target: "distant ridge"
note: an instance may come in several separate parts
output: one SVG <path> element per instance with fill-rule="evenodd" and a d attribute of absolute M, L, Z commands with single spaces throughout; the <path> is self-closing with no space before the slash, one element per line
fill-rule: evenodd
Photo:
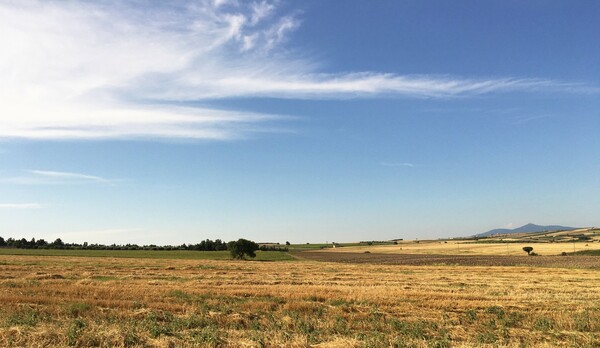
<path fill-rule="evenodd" d="M 553 225 L 543 226 L 530 223 L 523 226 L 513 229 L 495 229 L 479 234 L 475 235 L 475 237 L 488 237 L 493 235 L 502 234 L 526 233 L 537 232 L 542 232 L 546 231 L 551 232 L 551 231 L 574 230 L 579 228 L 562 226 L 558 225 Z"/>

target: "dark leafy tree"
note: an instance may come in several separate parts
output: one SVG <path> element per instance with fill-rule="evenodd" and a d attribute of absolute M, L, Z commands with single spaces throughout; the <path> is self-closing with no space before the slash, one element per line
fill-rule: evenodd
<path fill-rule="evenodd" d="M 292 244 L 288 241 L 287 240 L 285 244 L 288 246 Z"/>
<path fill-rule="evenodd" d="M 35 243 L 37 248 L 47 248 L 48 244 L 44 239 L 38 239 Z"/>
<path fill-rule="evenodd" d="M 0 247 L 2 247 L 6 246 L 7 243 L 6 242 L 4 239 L 5 238 L 0 237 Z"/>
<path fill-rule="evenodd" d="M 26 249 L 29 248 L 29 242 L 24 238 L 23 237 L 20 241 L 20 243 L 21 247 Z"/>
<path fill-rule="evenodd" d="M 522 247 L 523 251 L 527 252 L 528 255 L 531 255 L 532 250 L 533 252 L 533 247 L 527 246 L 523 247 L 523 249 Z"/>
<path fill-rule="evenodd" d="M 252 258 L 256 257 L 255 251 L 259 249 L 259 245 L 255 242 L 244 239 L 240 239 L 237 241 L 232 241 L 227 244 L 227 247 L 233 259 L 243 259 L 247 256 Z"/>
<path fill-rule="evenodd" d="M 59 238 L 58 238 L 52 243 L 52 247 L 55 248 L 61 249 L 64 248 L 64 242 Z"/>

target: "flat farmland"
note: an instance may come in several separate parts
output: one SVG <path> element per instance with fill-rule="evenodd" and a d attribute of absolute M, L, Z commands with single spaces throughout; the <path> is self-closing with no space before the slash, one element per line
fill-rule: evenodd
<path fill-rule="evenodd" d="M 596 347 L 600 345 L 600 273 L 597 269 L 521 266 L 401 265 L 320 262 L 303 260 L 262 262 L 254 261 L 124 258 L 11 255 L 0 255 L 0 346 L 33 346 L 178 347 L 213 346 L 236 347 L 284 346 L 295 347 L 523 347 Z"/>
<path fill-rule="evenodd" d="M 600 270 L 600 257 L 596 256 L 574 255 L 566 256 L 540 256 L 532 257 L 524 256 L 488 255 L 459 255 L 437 254 L 417 254 L 373 253 L 310 251 L 306 251 L 297 256 L 309 260 L 328 262 L 399 265 L 413 266 L 440 265 L 473 266 L 511 266 L 534 267 L 549 267 L 570 268 L 593 269 Z"/>
<path fill-rule="evenodd" d="M 467 240 L 455 241 L 452 240 L 448 241 L 408 241 L 400 242 L 396 245 L 373 245 L 347 246 L 325 249 L 323 251 L 330 252 L 342 253 L 346 252 L 355 253 L 365 252 L 385 254 L 422 254 L 445 255 L 495 255 L 518 256 L 527 256 L 522 248 L 526 246 L 531 246 L 537 254 L 545 256 L 555 255 L 559 255 L 563 252 L 570 253 L 577 251 L 585 251 L 600 250 L 600 242 L 582 242 L 570 243 L 566 242 L 556 243 L 528 242 L 524 241 L 504 243 L 476 242 Z"/>

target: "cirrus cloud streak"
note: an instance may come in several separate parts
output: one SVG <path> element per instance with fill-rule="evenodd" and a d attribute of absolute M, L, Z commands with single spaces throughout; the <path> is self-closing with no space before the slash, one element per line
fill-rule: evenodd
<path fill-rule="evenodd" d="M 15 185 L 60 185 L 83 184 L 107 184 L 111 185 L 124 180 L 116 179 L 109 179 L 99 176 L 79 173 L 59 171 L 39 170 L 28 170 L 26 175 L 21 176 L 0 178 L 0 183 Z"/>
<path fill-rule="evenodd" d="M 0 209 L 39 209 L 43 206 L 42 205 L 38 203 L 0 203 Z"/>
<path fill-rule="evenodd" d="M 205 105 L 214 99 L 261 97 L 307 99 L 338 99 L 360 97 L 394 96 L 442 98 L 500 92 L 525 92 L 554 91 L 585 92 L 591 90 L 589 86 L 541 79 L 515 78 L 473 79 L 444 76 L 410 76 L 381 72 L 357 72 L 329 74 L 319 70 L 319 63 L 283 49 L 283 45 L 301 24 L 296 13 L 281 13 L 276 1 L 234 2 L 201 0 L 197 1 L 156 2 L 144 7 L 133 1 L 56 1 L 25 0 L 0 2 L 0 75 L 0 138 L 51 139 L 95 139 L 180 138 L 218 140 L 236 139 L 258 131 L 277 131 L 273 124 L 285 122 L 287 117 L 259 114 L 244 110 L 219 110 Z"/>

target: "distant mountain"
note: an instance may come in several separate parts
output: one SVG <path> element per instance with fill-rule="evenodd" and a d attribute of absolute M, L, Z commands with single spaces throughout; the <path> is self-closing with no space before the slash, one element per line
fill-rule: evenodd
<path fill-rule="evenodd" d="M 501 234 L 526 233 L 537 232 L 551 231 L 574 230 L 578 228 L 555 225 L 542 226 L 530 223 L 523 226 L 513 229 L 494 229 L 487 232 L 475 235 L 475 237 L 487 237 L 492 235 Z"/>

